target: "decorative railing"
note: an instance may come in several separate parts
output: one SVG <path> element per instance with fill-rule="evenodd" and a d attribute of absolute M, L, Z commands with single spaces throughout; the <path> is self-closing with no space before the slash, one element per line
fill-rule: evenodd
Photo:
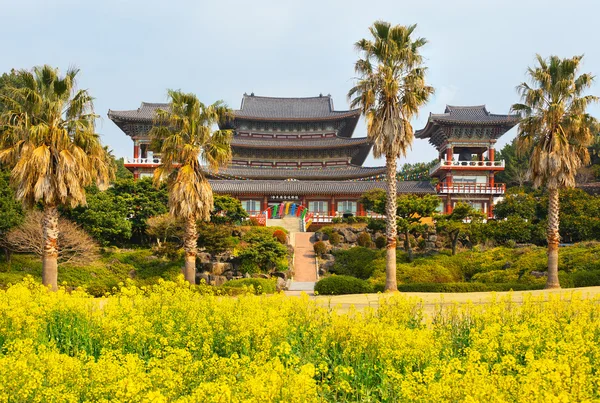
<path fill-rule="evenodd" d="M 146 165 L 157 165 L 161 163 L 161 158 L 159 157 L 153 157 L 151 158 L 126 158 L 125 160 L 125 164 Z"/>
<path fill-rule="evenodd" d="M 437 189 L 438 193 L 446 194 L 450 193 L 475 194 L 504 194 L 506 189 L 506 184 L 496 184 L 492 186 L 485 184 L 454 184 L 450 185 L 442 184 L 438 184 Z"/>
<path fill-rule="evenodd" d="M 432 167 L 429 171 L 430 175 L 442 167 L 451 169 L 452 168 L 505 168 L 505 160 L 491 161 L 464 161 L 456 160 L 450 161 L 444 160 L 440 160 L 437 164 Z"/>

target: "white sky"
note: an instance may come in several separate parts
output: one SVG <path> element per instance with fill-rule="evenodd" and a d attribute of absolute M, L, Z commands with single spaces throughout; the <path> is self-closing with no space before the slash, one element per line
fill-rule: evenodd
<path fill-rule="evenodd" d="M 507 113 L 511 104 L 519 100 L 514 87 L 524 80 L 526 67 L 533 64 L 535 53 L 565 57 L 585 53 L 584 72 L 600 73 L 600 53 L 597 30 L 600 3 L 596 0 L 450 0 L 334 1 L 330 0 L 276 1 L 109 0 L 0 0 L 2 20 L 0 24 L 0 72 L 47 63 L 62 69 L 74 64 L 81 69 L 79 86 L 90 90 L 95 99 L 96 112 L 102 116 L 98 126 L 104 142 L 112 148 L 117 156 L 132 156 L 132 142 L 106 116 L 108 109 L 136 109 L 142 101 L 165 102 L 167 87 L 196 93 L 201 100 L 208 103 L 221 99 L 237 110 L 244 92 L 267 96 L 315 96 L 320 93 L 332 95 L 337 109 L 347 109 L 346 93 L 352 85 L 353 64 L 357 56 L 352 44 L 368 35 L 367 27 L 379 18 L 395 24 L 418 24 L 417 34 L 430 40 L 423 51 L 429 71 L 428 80 L 436 89 L 436 94 L 414 123 L 415 130 L 423 127 L 430 112 L 441 113 L 446 105 L 486 105 L 492 113 Z M 426 141 L 416 140 L 411 153 L 403 162 L 431 161 L 437 153 Z M 514 128 L 501 139 L 498 148 L 516 136 Z M 354 136 L 366 136 L 365 127 L 361 120 Z M 370 156 L 365 165 L 383 165 Z M 596 106 L 590 112 L 600 118 L 600 108 Z M 600 84 L 595 84 L 592 93 L 600 94 Z"/>

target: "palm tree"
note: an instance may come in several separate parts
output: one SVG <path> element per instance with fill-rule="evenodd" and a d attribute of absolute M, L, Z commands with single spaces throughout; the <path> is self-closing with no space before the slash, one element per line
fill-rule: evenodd
<path fill-rule="evenodd" d="M 200 102 L 194 94 L 187 94 L 180 91 L 169 90 L 170 104 L 168 110 L 157 110 L 155 125 L 150 132 L 153 141 L 152 148 L 160 152 L 162 158 L 161 165 L 154 171 L 154 182 L 157 187 L 166 178 L 169 191 L 169 202 L 170 212 L 174 217 L 183 219 L 185 224 L 184 237 L 185 263 L 184 276 L 189 283 L 195 284 L 195 273 L 197 249 L 197 220 L 209 221 L 213 205 L 213 195 L 212 190 L 204 174 L 200 161 L 206 164 L 210 169 L 215 170 L 229 162 L 231 158 L 230 142 L 232 134 L 231 130 L 213 130 L 213 126 L 229 117 L 232 112 L 220 101 L 207 106 Z"/>
<path fill-rule="evenodd" d="M 546 288 L 560 288 L 558 275 L 559 217 L 559 189 L 574 187 L 577 169 L 589 162 L 588 147 L 592 142 L 599 123 L 585 111 L 591 103 L 598 101 L 598 97 L 583 94 L 591 86 L 594 77 L 590 74 L 578 74 L 582 56 L 562 59 L 556 56 L 545 59 L 537 55 L 538 66 L 528 68 L 527 74 L 532 86 L 525 82 L 516 87 L 523 102 L 512 105 L 511 110 L 520 114 L 523 119 L 519 126 L 517 140 L 522 149 L 532 149 L 528 174 L 535 188 L 545 184 L 549 198 L 547 231 L 548 253 L 548 268 Z"/>
<path fill-rule="evenodd" d="M 95 120 L 97 116 L 93 110 L 93 99 L 87 91 L 76 89 L 77 69 L 70 69 L 61 78 L 58 69 L 46 65 L 28 70 L 17 71 L 19 86 L 6 88 L 2 96 L 3 111 L 0 117 L 0 162 L 11 168 L 11 183 L 15 190 L 16 198 L 29 208 L 39 204 L 43 209 L 43 233 L 42 280 L 44 285 L 49 285 L 53 290 L 57 290 L 58 224 L 58 207 L 62 205 L 73 207 L 86 204 L 85 187 L 95 183 L 102 189 L 108 185 L 114 174 L 113 162 L 101 144 L 99 135 L 95 132 Z"/>
<path fill-rule="evenodd" d="M 397 194 L 396 181 L 397 159 L 405 154 L 411 146 L 414 138 L 414 132 L 409 120 L 417 115 L 419 107 L 425 104 L 434 92 L 433 88 L 425 83 L 425 69 L 419 50 L 427 41 L 422 38 L 410 38 L 417 26 L 391 26 L 388 22 L 377 21 L 369 28 L 372 38 L 359 40 L 355 45 L 361 56 L 355 65 L 355 70 L 358 75 L 357 84 L 347 93 L 352 107 L 358 107 L 366 118 L 368 138 L 373 142 L 373 153 L 376 158 L 385 156 L 387 169 L 386 234 L 387 238 L 386 291 L 397 291 L 396 268 L 396 245 L 397 241 L 396 216 L 396 202 Z"/>

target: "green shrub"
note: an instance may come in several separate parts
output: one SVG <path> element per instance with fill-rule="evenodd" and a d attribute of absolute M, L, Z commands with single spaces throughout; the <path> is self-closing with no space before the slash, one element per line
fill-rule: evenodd
<path fill-rule="evenodd" d="M 341 217 L 335 217 L 332 219 L 332 223 L 335 224 L 339 224 L 343 222 L 343 218 Z"/>
<path fill-rule="evenodd" d="M 400 284 L 398 286 L 398 290 L 402 292 L 431 292 L 450 293 L 473 292 L 490 292 L 494 291 L 499 292 L 512 290 L 517 291 L 541 289 L 544 287 L 542 283 L 537 285 L 514 283 L 507 283 L 487 284 L 474 282 L 472 283 L 465 282 L 463 283 L 422 283 Z"/>
<path fill-rule="evenodd" d="M 385 236 L 381 235 L 377 237 L 375 241 L 375 246 L 379 249 L 383 249 L 387 244 L 387 239 Z"/>
<path fill-rule="evenodd" d="M 91 295 L 95 297 L 102 297 L 108 294 L 112 293 L 113 289 L 114 288 L 118 289 L 118 285 L 117 281 L 109 282 L 94 281 L 86 287 L 86 292 Z"/>
<path fill-rule="evenodd" d="M 321 228 L 319 232 L 323 233 L 324 234 L 328 237 L 331 237 L 333 233 L 337 233 L 333 227 L 329 226 L 325 226 Z"/>
<path fill-rule="evenodd" d="M 574 287 L 581 287 L 600 286 L 600 271 L 578 271 L 571 274 L 570 276 Z M 562 283 L 561 279 L 561 285 L 566 288 L 566 285 Z"/>
<path fill-rule="evenodd" d="M 322 279 L 315 284 L 315 292 L 322 295 L 331 295 L 354 294 L 373 293 L 373 286 L 365 281 L 354 277 L 333 275 Z"/>
<path fill-rule="evenodd" d="M 319 241 L 315 243 L 314 243 L 313 247 L 316 254 L 320 257 L 327 252 L 327 247 L 324 241 Z"/>
<path fill-rule="evenodd" d="M 421 259 L 412 263 L 397 264 L 397 278 L 399 282 L 404 283 L 449 283 L 463 280 L 463 279 L 459 271 L 454 268 L 435 261 L 428 261 L 424 259 Z"/>
<path fill-rule="evenodd" d="M 372 242 L 370 234 L 366 232 L 361 232 L 363 233 L 360 233 L 357 239 L 357 244 L 362 247 L 370 248 L 372 246 Z"/>
<path fill-rule="evenodd" d="M 271 294 L 276 292 L 276 284 L 275 279 L 251 278 L 246 278 L 242 279 L 237 279 L 228 281 L 222 285 L 223 289 L 234 288 L 238 289 L 243 288 L 247 288 L 249 292 L 256 294 Z"/>
<path fill-rule="evenodd" d="M 386 230 L 386 221 L 382 219 L 373 219 L 369 218 L 368 221 L 367 228 L 372 231 L 375 232 L 382 232 Z"/>
<path fill-rule="evenodd" d="M 152 249 L 154 255 L 158 257 L 164 257 L 168 259 L 173 260 L 177 259 L 181 257 L 181 249 L 179 245 L 172 242 L 164 242 L 159 245 L 155 245 Z"/>
<path fill-rule="evenodd" d="M 381 256 L 381 251 L 366 248 L 358 246 L 345 250 L 341 250 L 334 252 L 335 262 L 333 266 L 331 267 L 330 272 L 340 275 L 346 275 L 355 277 L 366 280 L 372 275 L 375 268 L 374 261 Z"/>
<path fill-rule="evenodd" d="M 330 244 L 334 246 L 338 246 L 341 242 L 342 238 L 340 234 L 336 232 L 332 232 L 330 236 L 329 235 L 329 240 Z"/>
<path fill-rule="evenodd" d="M 273 237 L 280 243 L 285 245 L 287 242 L 287 234 L 283 231 L 279 229 L 273 232 Z"/>

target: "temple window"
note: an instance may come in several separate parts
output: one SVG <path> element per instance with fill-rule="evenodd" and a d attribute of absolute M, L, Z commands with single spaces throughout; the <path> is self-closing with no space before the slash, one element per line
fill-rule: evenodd
<path fill-rule="evenodd" d="M 337 204 L 337 211 L 338 213 L 347 214 L 351 214 L 356 215 L 357 209 L 357 202 L 355 201 L 339 201 Z"/>
<path fill-rule="evenodd" d="M 309 204 L 309 212 L 323 214 L 327 214 L 328 212 L 328 202 L 326 201 L 310 201 Z"/>
<path fill-rule="evenodd" d="M 251 213 L 255 213 L 260 212 L 261 206 L 261 202 L 258 200 L 242 200 L 241 203 L 246 212 Z"/>

